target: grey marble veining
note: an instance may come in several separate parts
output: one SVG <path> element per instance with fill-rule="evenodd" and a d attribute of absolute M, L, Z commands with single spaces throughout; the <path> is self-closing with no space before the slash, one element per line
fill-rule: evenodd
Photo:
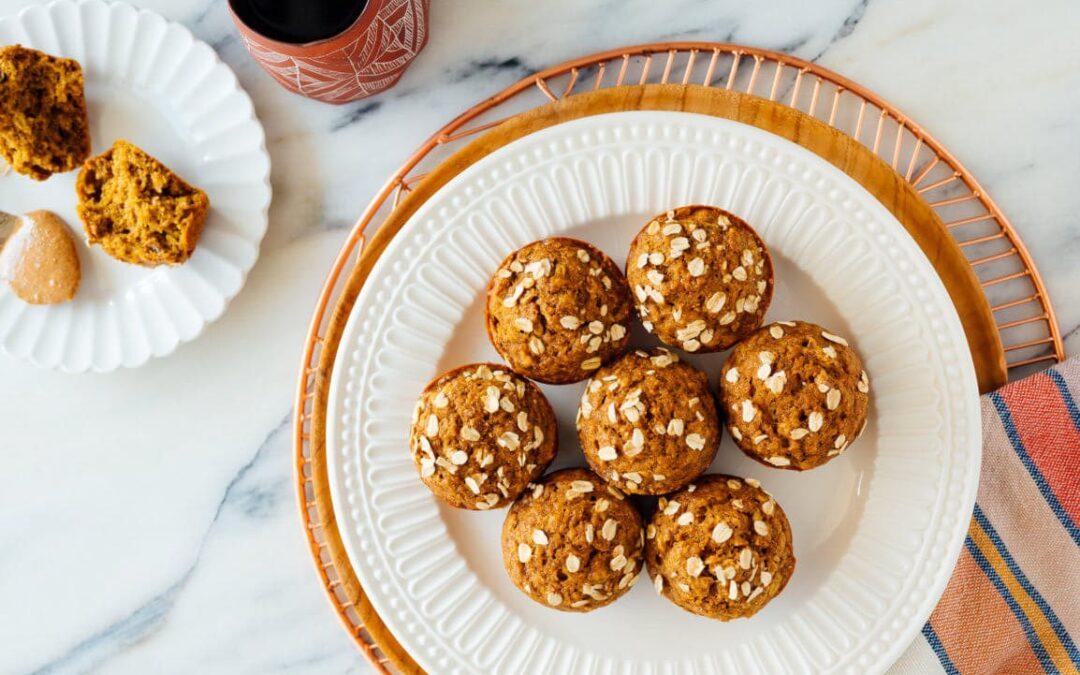
<path fill-rule="evenodd" d="M 545 3 L 432 0 L 431 43 L 396 88 L 377 98 L 336 107 L 308 101 L 283 91 L 246 56 L 221 0 L 156 0 L 140 3 L 188 26 L 234 68 L 265 126 L 273 165 L 274 199 L 269 233 L 248 284 L 224 317 L 196 341 L 138 370 L 104 375 L 66 376 L 0 360 L 0 445 L 8 478 L 0 500 L 0 673 L 143 672 L 368 672 L 331 612 L 311 565 L 295 508 L 289 426 L 294 377 L 308 319 L 325 272 L 353 221 L 386 178 L 433 130 L 478 100 L 549 64 L 589 52 L 647 41 L 678 39 L 734 41 L 786 51 L 843 73 L 880 93 L 932 132 L 968 166 L 1018 227 L 1047 281 L 1071 353 L 1080 352 L 1080 195 L 1074 184 L 1080 173 L 1080 14 L 1065 0 L 1047 0 L 1036 8 L 1002 0 L 833 0 L 806 2 L 555 0 Z M 0 0 L 0 13 L 16 12 L 32 0 Z"/>

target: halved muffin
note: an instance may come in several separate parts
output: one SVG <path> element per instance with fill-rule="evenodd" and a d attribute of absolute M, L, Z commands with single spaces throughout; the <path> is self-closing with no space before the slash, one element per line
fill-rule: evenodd
<path fill-rule="evenodd" d="M 0 116 L 0 153 L 15 171 L 40 181 L 48 178 L 54 173 L 70 171 L 78 167 L 89 155 L 91 148 L 82 68 L 75 60 L 56 57 L 17 44 L 0 48 L 0 99 L 3 103 L 3 112 Z"/>
<path fill-rule="evenodd" d="M 105 252 L 121 261 L 147 266 L 183 263 L 191 256 L 198 242 L 209 208 L 209 199 L 203 191 L 187 183 L 159 161 L 128 141 L 118 139 L 109 150 L 87 161 L 77 178 L 78 213 L 84 224 L 90 244 L 99 244 Z"/>

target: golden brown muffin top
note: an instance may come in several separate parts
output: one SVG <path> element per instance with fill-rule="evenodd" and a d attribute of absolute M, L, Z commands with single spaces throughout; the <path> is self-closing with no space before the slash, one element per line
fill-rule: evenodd
<path fill-rule="evenodd" d="M 644 536 L 641 518 L 635 509 L 618 490 L 604 484 L 595 474 L 585 469 L 565 469 L 551 474 L 531 486 L 510 509 L 502 531 L 502 546 L 504 565 L 512 582 L 532 599 L 542 604 L 566 611 L 586 612 L 609 604 L 629 590 L 641 574 Z"/>
<path fill-rule="evenodd" d="M 638 313 L 644 327 L 666 344 L 691 352 L 716 352 L 727 348 L 760 326 L 772 297 L 773 271 L 771 260 L 762 240 L 746 222 L 721 209 L 704 206 L 686 206 L 669 211 L 651 220 L 633 239 L 627 261 L 627 278 L 636 300 Z"/>
<path fill-rule="evenodd" d="M 630 298 L 625 279 L 618 267 L 607 255 L 588 243 L 564 237 L 555 237 L 531 243 L 508 256 L 499 267 L 489 284 L 486 316 L 488 335 L 495 348 L 515 371 L 541 382 L 563 384 L 582 380 L 624 350 L 628 339 L 630 312 Z"/>
<path fill-rule="evenodd" d="M 856 352 L 844 338 L 812 323 L 783 321 L 764 327 L 736 346 L 722 368 L 720 379 L 720 400 L 728 416 L 728 428 L 739 447 L 750 457 L 768 465 L 787 469 L 804 470 L 816 467 L 841 454 L 862 431 L 867 419 L 869 404 L 869 379 Z"/>
<path fill-rule="evenodd" d="M 684 489 L 660 500 L 646 530 L 646 559 L 649 573 L 658 592 L 682 608 L 697 614 L 725 621 L 753 615 L 780 593 L 788 581 L 795 567 L 791 529 L 785 514 L 773 498 L 754 479 L 715 474 L 705 476 Z"/>
<path fill-rule="evenodd" d="M 499 365 L 479 363 L 458 367 L 436 378 L 421 393 L 413 413 L 409 444 L 415 464 L 423 481 L 436 496 L 459 508 L 485 510 L 505 506 L 518 497 L 528 483 L 542 473 L 554 458 L 557 450 L 557 429 L 554 413 L 545 397 L 534 384 Z"/>
<path fill-rule="evenodd" d="M 597 371 L 582 394 L 577 420 L 580 443 L 590 465 L 601 477 L 627 492 L 637 494 L 663 494 L 682 487 L 707 470 L 721 441 L 719 423 L 707 376 L 666 349 L 658 348 L 650 351 L 635 350 Z"/>

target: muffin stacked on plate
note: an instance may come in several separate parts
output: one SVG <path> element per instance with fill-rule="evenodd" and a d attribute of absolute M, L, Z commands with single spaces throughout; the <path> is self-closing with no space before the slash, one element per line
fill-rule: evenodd
<path fill-rule="evenodd" d="M 527 484 L 541 474 L 555 457 L 557 446 L 556 422 L 551 406 L 536 385 L 500 366 L 481 363 L 463 366 L 447 372 L 430 383 L 421 394 L 413 414 L 410 442 L 414 461 L 425 484 L 444 501 L 460 508 L 483 510 L 505 506 L 519 496 Z"/>
<path fill-rule="evenodd" d="M 790 525 L 782 509 L 755 479 L 722 475 L 709 475 L 687 488 L 662 499 L 648 526 L 645 553 L 656 591 L 687 611 L 722 620 L 751 616 L 780 593 L 790 578 L 795 566 Z"/>
<path fill-rule="evenodd" d="M 725 364 L 720 382 L 720 399 L 728 414 L 728 428 L 740 449 L 753 459 L 780 468 L 802 470 L 814 468 L 841 454 L 862 431 L 866 422 L 869 403 L 869 379 L 858 356 L 845 339 L 811 323 L 783 321 L 762 328 L 735 347 Z"/>
<path fill-rule="evenodd" d="M 494 347 L 514 370 L 537 381 L 554 384 L 572 383 L 586 378 L 625 349 L 629 334 L 630 298 L 626 280 L 616 264 L 600 250 L 582 241 L 559 237 L 532 243 L 514 252 L 503 261 L 490 282 L 487 300 L 487 332 Z"/>
<path fill-rule="evenodd" d="M 711 463 L 719 446 L 720 434 L 718 418 L 706 375 L 666 349 L 658 348 L 650 351 L 635 350 L 596 372 L 582 395 L 577 417 L 579 439 L 588 464 L 595 472 L 625 492 L 649 495 L 666 494 L 684 486 L 704 472 Z"/>
<path fill-rule="evenodd" d="M 460 508 L 487 510 L 512 504 L 502 529 L 503 564 L 512 583 L 533 601 L 563 611 L 586 612 L 608 605 L 628 591 L 646 568 L 657 592 L 685 610 L 723 621 L 754 615 L 785 588 L 795 569 L 792 530 L 784 511 L 756 479 L 706 473 L 718 453 L 723 425 L 743 452 L 766 466 L 802 471 L 821 466 L 847 449 L 866 425 L 870 382 L 857 353 L 845 339 L 811 322 L 783 321 L 761 327 L 774 291 L 774 266 L 764 242 L 747 222 L 717 207 L 685 206 L 650 219 L 630 244 L 625 276 L 608 256 L 587 242 L 561 237 L 532 242 L 507 256 L 491 277 L 485 302 L 488 339 L 509 367 L 480 363 L 454 369 L 433 380 L 421 393 L 413 418 L 409 445 L 422 480 L 440 499 Z M 540 477 L 556 456 L 557 428 L 554 412 L 539 388 L 524 377 L 547 384 L 567 384 L 587 379 L 574 422 L 588 468 L 565 469 Z M 718 376 L 719 396 L 714 398 L 707 375 L 666 347 L 628 349 L 632 304 L 646 330 L 667 345 L 689 353 L 717 352 L 734 346 Z"/>
<path fill-rule="evenodd" d="M 771 260 L 763 241 L 747 223 L 731 214 L 713 207 L 687 205 L 652 219 L 632 242 L 627 262 L 627 278 L 634 291 L 642 325 L 666 344 L 679 347 L 688 352 L 714 352 L 726 349 L 760 326 L 771 300 L 773 287 L 773 272 Z"/>
<path fill-rule="evenodd" d="M 623 494 L 586 469 L 566 469 L 554 472 L 535 484 L 511 507 L 503 526 L 502 545 L 504 565 L 513 583 L 535 601 L 563 610 L 585 612 L 607 605 L 628 591 L 637 580 L 643 569 L 644 530 L 641 517 Z"/>

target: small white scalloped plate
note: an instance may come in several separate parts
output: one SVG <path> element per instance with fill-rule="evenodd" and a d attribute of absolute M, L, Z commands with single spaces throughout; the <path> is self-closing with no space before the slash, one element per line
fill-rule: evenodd
<path fill-rule="evenodd" d="M 80 61 L 83 68 L 94 154 L 107 150 L 117 138 L 129 139 L 208 194 L 212 208 L 195 254 L 183 266 L 148 268 L 118 262 L 94 246 L 88 246 L 76 211 L 75 181 L 78 171 L 58 174 L 41 183 L 11 172 L 0 178 L 0 209 L 14 213 L 46 208 L 65 218 L 75 237 L 82 268 L 82 282 L 74 301 L 55 306 L 31 306 L 19 300 L 5 284 L 0 284 L 0 348 L 9 355 L 68 372 L 103 371 L 142 365 L 152 357 L 170 354 L 180 343 L 195 339 L 209 322 L 216 320 L 239 290 L 258 256 L 259 245 L 266 229 L 271 192 L 269 181 L 270 161 L 264 145 L 264 134 L 250 100 L 230 70 L 208 45 L 194 38 L 187 29 L 152 12 L 119 3 L 61 1 L 29 7 L 18 14 L 0 19 L 0 44 L 19 44 Z"/>
<path fill-rule="evenodd" d="M 385 250 L 356 302 L 339 350 L 329 398 L 328 452 L 333 501 L 340 531 L 366 594 L 400 643 L 428 672 L 677 673 L 881 672 L 896 659 L 924 623 L 950 576 L 971 515 L 980 462 L 980 417 L 974 371 L 958 316 L 931 265 L 895 218 L 851 178 L 805 149 L 750 126 L 707 116 L 665 112 L 628 112 L 591 117 L 549 128 L 504 147 L 463 172 L 425 203 Z M 756 227 L 771 249 L 778 279 L 769 319 L 808 318 L 847 336 L 864 358 L 872 383 L 872 413 L 866 432 L 845 454 L 821 468 L 801 474 L 763 467 L 744 457 L 726 436 L 711 470 L 759 478 L 783 505 L 792 523 L 798 566 L 785 592 L 752 619 L 721 623 L 686 613 L 656 594 L 647 579 L 609 607 L 587 614 L 566 614 L 539 606 L 514 589 L 502 569 L 499 533 L 506 512 L 463 512 L 439 504 L 418 479 L 406 445 L 414 399 L 431 376 L 462 362 L 497 359 L 484 334 L 483 298 L 486 281 L 504 255 L 530 241 L 561 233 L 590 240 L 623 264 L 631 238 L 650 216 L 689 202 L 715 204 L 739 214 Z M 560 419 L 560 466 L 583 464 L 572 427 L 580 385 L 544 388 Z M 714 381 L 724 355 L 690 356 Z M 632 343 L 654 344 L 638 327 Z"/>

